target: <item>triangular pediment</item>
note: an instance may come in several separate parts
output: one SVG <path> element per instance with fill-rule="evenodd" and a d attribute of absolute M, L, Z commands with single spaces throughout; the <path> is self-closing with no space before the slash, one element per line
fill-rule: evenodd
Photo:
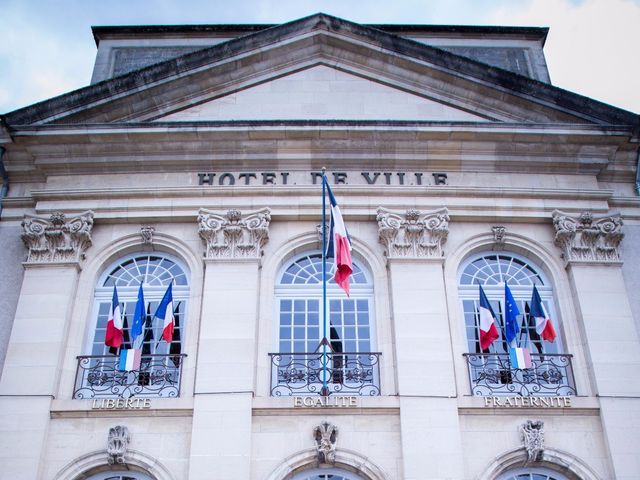
<path fill-rule="evenodd" d="M 395 120 L 477 122 L 488 121 L 484 117 L 385 84 L 324 65 L 318 65 L 241 90 L 159 118 L 162 122 L 185 121 L 266 120 L 297 120 L 301 119 L 318 120 Z"/>
<path fill-rule="evenodd" d="M 399 120 L 483 122 L 625 124 L 636 119 L 632 114 L 585 98 L 543 83 L 423 44 L 323 14 L 318 14 L 241 37 L 99 83 L 8 114 L 7 123 L 15 125 L 152 122 L 157 121 L 172 122 L 225 120 Z M 317 81 L 318 76 L 330 76 L 329 82 Z"/>

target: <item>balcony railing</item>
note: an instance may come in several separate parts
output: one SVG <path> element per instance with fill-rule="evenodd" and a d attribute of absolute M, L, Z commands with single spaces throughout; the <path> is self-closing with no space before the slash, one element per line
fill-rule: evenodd
<path fill-rule="evenodd" d="M 344 353 L 327 352 L 325 356 L 321 351 L 311 353 L 270 353 L 271 365 L 271 396 L 311 395 L 332 394 L 366 396 L 380 396 L 379 371 L 379 360 L 382 353 L 376 352 Z M 328 388 L 328 392 L 321 391 L 325 380 Z"/>
<path fill-rule="evenodd" d="M 141 356 L 141 369 L 133 371 L 118 371 L 118 357 L 113 355 L 99 356 L 77 356 L 78 362 L 75 386 L 73 394 L 73 399 L 115 398 L 145 397 L 178 397 L 180 391 L 181 367 L 186 354 L 154 354 Z"/>
<path fill-rule="evenodd" d="M 464 354 L 468 367 L 473 395 L 480 396 L 515 395 L 522 396 L 563 396 L 576 395 L 575 384 L 571 362 L 572 355 L 566 354 L 535 354 L 531 353 L 532 368 L 526 369 L 513 369 L 508 354 Z"/>

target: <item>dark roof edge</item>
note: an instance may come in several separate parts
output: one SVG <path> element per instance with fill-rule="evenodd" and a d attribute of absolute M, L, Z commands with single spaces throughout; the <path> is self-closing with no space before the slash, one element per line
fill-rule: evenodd
<path fill-rule="evenodd" d="M 549 27 L 515 26 L 451 25 L 409 24 L 361 24 L 364 26 L 395 34 L 410 33 L 435 34 L 450 33 L 457 34 L 510 35 L 530 36 L 540 40 L 544 46 L 549 31 Z M 103 36 L 108 35 L 148 33 L 146 34 L 211 33 L 233 33 L 248 34 L 271 28 L 281 24 L 184 24 L 180 25 L 133 25 L 111 26 L 91 26 L 95 43 L 97 47 Z"/>
<path fill-rule="evenodd" d="M 5 114 L 7 121 L 14 124 L 27 124 L 42 121 L 66 110 L 71 100 L 74 108 L 118 94 L 122 94 L 134 89 L 241 53 L 294 34 L 304 29 L 323 29 L 360 36 L 385 49 L 435 65 L 446 71 L 459 72 L 517 93 L 524 94 L 610 124 L 637 125 L 640 121 L 639 115 L 526 77 L 402 37 L 324 14 L 317 14 L 263 30 L 147 67 L 76 90 Z"/>

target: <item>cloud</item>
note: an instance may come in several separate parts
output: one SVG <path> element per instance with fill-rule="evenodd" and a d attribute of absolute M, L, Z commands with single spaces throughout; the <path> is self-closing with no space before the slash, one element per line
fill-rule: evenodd
<path fill-rule="evenodd" d="M 545 53 L 553 85 L 635 112 L 640 112 L 640 94 L 638 90 L 640 67 L 638 48 L 640 44 L 640 3 L 632 0 L 587 0 L 579 2 L 564 0 L 532 0 L 528 5 L 516 7 L 503 7 L 492 12 L 487 19 L 498 24 L 549 26 L 550 30 L 545 48 Z"/>

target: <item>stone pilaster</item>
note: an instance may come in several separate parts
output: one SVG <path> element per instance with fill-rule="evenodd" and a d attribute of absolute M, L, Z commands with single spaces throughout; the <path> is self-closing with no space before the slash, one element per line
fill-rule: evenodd
<path fill-rule="evenodd" d="M 19 469 L 19 475 L 13 478 L 37 478 L 48 423 L 51 398 L 59 396 L 60 359 L 67 342 L 69 319 L 76 294 L 80 265 L 86 250 L 91 244 L 91 232 L 93 224 L 93 212 L 88 212 L 69 218 L 59 211 L 48 217 L 26 216 L 22 224 L 23 231 L 21 237 L 28 249 L 27 261 L 23 263 L 25 270 L 5 363 L 5 368 L 0 384 L 0 411 L 4 418 L 0 418 L 0 436 L 12 439 L 12 445 L 32 445 L 30 449 L 6 449 L 0 453 L 0 463 Z"/>
<path fill-rule="evenodd" d="M 462 478 L 463 472 L 459 460 L 463 456 L 459 427 L 451 346 L 443 271 L 444 247 L 449 231 L 449 216 L 446 208 L 428 212 L 417 211 L 395 212 L 379 207 L 377 218 L 379 229 L 379 239 L 386 249 L 392 298 L 397 365 L 398 392 L 400 397 L 400 408 L 404 470 L 404 479 L 413 480 L 424 478 L 424 473 L 418 466 L 429 464 L 433 468 L 430 474 L 433 478 Z"/>
<path fill-rule="evenodd" d="M 635 452 L 635 446 L 640 439 L 637 428 L 627 419 L 640 417 L 640 378 L 637 373 L 640 369 L 640 345 L 624 283 L 619 247 L 624 235 L 621 230 L 623 223 L 619 215 L 597 217 L 588 212 L 573 216 L 556 210 L 553 214 L 553 220 L 556 231 L 555 243 L 560 249 L 566 265 L 578 317 L 585 335 L 586 356 L 595 393 L 599 396 L 604 433 L 612 460 L 616 479 L 630 479 L 637 477 L 639 464 Z"/>
<path fill-rule="evenodd" d="M 198 218 L 199 232 L 205 247 L 204 257 L 205 269 L 202 310 L 198 354 L 198 367 L 195 384 L 194 414 L 189 479 L 204 479 L 249 478 L 251 446 L 251 406 L 255 381 L 255 348 L 257 329 L 260 260 L 263 247 L 268 239 L 270 216 L 269 208 L 246 213 L 235 210 L 217 212 L 201 209 Z M 223 431 L 233 431 L 233 436 L 221 435 Z"/>

